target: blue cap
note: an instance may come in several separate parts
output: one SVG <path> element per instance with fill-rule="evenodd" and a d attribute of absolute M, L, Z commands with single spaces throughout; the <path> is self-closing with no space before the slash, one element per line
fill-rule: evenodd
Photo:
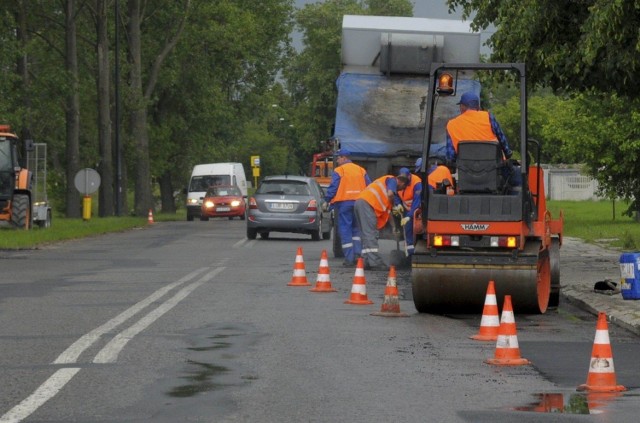
<path fill-rule="evenodd" d="M 409 169 L 405 167 L 404 167 L 400 169 L 398 173 L 398 177 L 403 177 L 410 181 L 411 177 L 411 173 Z"/>
<path fill-rule="evenodd" d="M 466 106 L 470 108 L 478 109 L 480 104 L 480 100 L 478 95 L 473 92 L 466 92 L 461 96 L 460 101 L 456 104 L 460 105 L 461 104 Z"/>
<path fill-rule="evenodd" d="M 420 171 L 421 170 L 422 162 L 422 158 L 418 158 L 415 163 L 415 171 L 416 173 Z"/>
<path fill-rule="evenodd" d="M 351 154 L 351 152 L 349 150 L 345 149 L 340 149 L 336 152 L 336 156 L 350 156 Z"/>

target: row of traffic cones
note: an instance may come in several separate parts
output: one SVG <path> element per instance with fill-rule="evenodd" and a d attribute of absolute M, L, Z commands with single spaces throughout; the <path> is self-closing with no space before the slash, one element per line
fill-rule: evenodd
<path fill-rule="evenodd" d="M 532 363 L 521 356 L 517 336 L 516 324 L 510 295 L 505 295 L 502 314 L 499 319 L 494 281 L 489 281 L 479 331 L 469 338 L 482 341 L 496 341 L 494 357 L 486 360 L 487 364 L 509 366 L 526 365 Z M 578 386 L 577 390 L 600 393 L 605 392 L 619 392 L 627 389 L 623 386 L 617 384 L 605 313 L 599 312 L 592 354 L 586 383 Z M 391 265 L 385 290 L 384 299 L 380 312 L 371 314 L 376 316 L 395 317 L 408 317 L 400 312 L 395 267 Z M 359 258 L 357 264 L 350 297 L 345 303 L 359 305 L 374 304 L 367 298 L 363 260 Z M 327 253 L 323 249 L 315 288 L 309 290 L 313 292 L 336 292 L 330 281 Z M 299 246 L 297 252 L 292 279 L 288 286 L 311 286 L 306 277 L 302 250 Z"/>
<path fill-rule="evenodd" d="M 385 291 L 384 300 L 380 313 L 371 313 L 374 315 L 388 317 L 407 317 L 408 315 L 400 312 L 395 267 L 391 265 Z M 351 291 L 349 299 L 344 304 L 365 305 L 374 304 L 368 297 L 366 290 L 366 280 L 364 272 L 364 263 L 362 258 L 358 258 Z M 331 283 L 327 252 L 323 250 L 321 256 L 315 288 L 310 289 L 311 292 L 321 293 L 336 292 Z M 291 281 L 286 285 L 291 286 L 309 286 L 311 285 L 307 279 L 303 255 L 301 246 L 297 251 Z"/>
<path fill-rule="evenodd" d="M 484 361 L 489 364 L 514 366 L 530 364 L 529 360 L 521 358 L 514 315 L 510 295 L 505 295 L 502 314 L 499 320 L 494 281 L 490 281 L 488 285 L 479 332 L 469 338 L 484 341 L 496 341 L 495 353 L 493 358 Z M 609 339 L 607 319 L 605 312 L 599 312 L 592 354 L 586 383 L 581 385 L 576 388 L 581 391 L 600 392 L 619 392 L 627 389 L 623 386 L 617 384 L 611 347 Z"/>

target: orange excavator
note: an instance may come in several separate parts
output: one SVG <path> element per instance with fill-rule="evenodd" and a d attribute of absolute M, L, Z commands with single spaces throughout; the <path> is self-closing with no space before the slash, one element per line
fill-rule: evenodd
<path fill-rule="evenodd" d="M 502 81 L 514 81 L 520 109 L 519 138 L 509 141 L 520 162 L 505 161 L 496 142 L 477 140 L 459 141 L 456 163 L 448 163 L 454 173 L 456 194 L 452 196 L 437 190 L 422 190 L 421 209 L 414 216 L 414 232 L 417 236 L 415 253 L 412 258 L 412 288 L 414 304 L 418 312 L 449 313 L 478 313 L 482 311 L 488 282 L 494 280 L 499 306 L 505 295 L 511 295 L 514 311 L 524 313 L 545 313 L 547 309 L 558 305 L 560 292 L 559 249 L 562 243 L 563 215 L 554 220 L 546 205 L 543 171 L 540 165 L 540 144 L 527 136 L 527 94 L 525 65 L 521 63 L 497 64 L 431 63 L 426 112 L 426 126 L 423 151 L 430 151 L 432 144 L 444 142 L 446 122 L 455 115 L 462 91 L 461 79 L 473 80 L 478 84 L 487 73 Z M 427 174 L 428 156 L 423 153 L 422 176 Z M 426 175 L 422 185 L 427 186 Z"/>

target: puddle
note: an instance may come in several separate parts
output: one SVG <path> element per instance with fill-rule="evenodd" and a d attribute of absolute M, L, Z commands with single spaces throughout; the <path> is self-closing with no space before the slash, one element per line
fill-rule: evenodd
<path fill-rule="evenodd" d="M 534 395 L 535 401 L 525 406 L 515 407 L 513 410 L 543 413 L 572 414 L 585 414 L 589 415 L 605 413 L 608 405 L 617 398 L 622 397 L 622 393 L 616 392 L 614 393 L 575 393 L 571 394 L 555 393 L 540 393 Z"/>

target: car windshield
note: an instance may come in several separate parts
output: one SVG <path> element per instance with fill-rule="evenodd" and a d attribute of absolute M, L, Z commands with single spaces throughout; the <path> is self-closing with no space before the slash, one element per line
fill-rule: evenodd
<path fill-rule="evenodd" d="M 216 186 L 231 185 L 230 179 L 228 175 L 204 175 L 202 176 L 193 176 L 189 187 L 189 191 L 193 192 L 202 191 L 207 191 L 208 188 L 212 188 Z"/>
<path fill-rule="evenodd" d="M 264 181 L 260 186 L 256 192 L 258 194 L 268 194 L 291 195 L 297 195 L 310 196 L 310 191 L 308 186 L 305 182 L 297 181 L 279 181 L 276 180 L 272 181 Z"/>
<path fill-rule="evenodd" d="M 241 194 L 237 187 L 225 186 L 221 186 L 217 187 L 210 188 L 205 195 L 209 197 L 220 196 L 240 196 Z"/>

